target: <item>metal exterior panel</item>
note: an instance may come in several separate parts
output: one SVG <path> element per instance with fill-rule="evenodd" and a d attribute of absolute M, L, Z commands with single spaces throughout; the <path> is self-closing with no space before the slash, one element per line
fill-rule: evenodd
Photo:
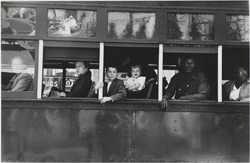
<path fill-rule="evenodd" d="M 125 149 L 126 137 L 124 137 L 126 130 L 124 120 L 126 113 L 121 111 L 80 110 L 58 109 L 44 109 L 40 110 L 34 109 L 10 109 L 2 111 L 3 122 L 2 131 L 2 161 L 18 161 L 37 162 L 50 161 L 55 162 L 60 161 L 69 162 L 74 161 L 81 162 L 90 161 L 94 162 L 103 161 L 122 161 L 125 156 Z"/>
<path fill-rule="evenodd" d="M 193 112 L 166 112 L 168 113 L 139 111 L 136 114 L 135 141 L 135 149 L 136 161 L 145 162 L 147 161 L 152 162 L 209 162 L 219 161 L 228 162 L 249 161 L 248 149 L 249 145 L 249 118 L 248 114 L 205 113 Z"/>
<path fill-rule="evenodd" d="M 249 162 L 249 105 L 241 103 L 223 103 L 217 104 L 213 103 L 191 102 L 182 102 L 174 101 L 170 102 L 170 108 L 169 112 L 163 112 L 159 110 L 158 102 L 150 102 L 128 101 L 102 105 L 93 101 L 65 100 L 2 100 L 2 161 L 6 162 L 10 161 L 27 162 L 84 162 L 88 161 L 93 162 L 152 162 L 156 161 L 171 162 L 210 162 L 214 161 L 239 162 Z"/>

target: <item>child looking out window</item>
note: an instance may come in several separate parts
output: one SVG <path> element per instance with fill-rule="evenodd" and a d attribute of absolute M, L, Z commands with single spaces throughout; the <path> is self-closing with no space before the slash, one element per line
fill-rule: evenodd
<path fill-rule="evenodd" d="M 132 75 L 131 77 L 127 79 L 125 87 L 130 91 L 141 91 L 145 86 L 145 81 L 146 77 L 141 76 L 141 66 L 138 64 L 134 65 L 132 65 L 131 68 L 131 75 Z"/>
<path fill-rule="evenodd" d="M 133 98 L 145 98 L 146 94 L 145 89 L 145 83 L 146 77 L 142 76 L 141 75 L 142 69 L 141 71 L 141 66 L 138 64 L 136 64 L 131 66 L 131 77 L 127 79 L 125 86 L 127 90 L 128 97 Z"/>
<path fill-rule="evenodd" d="M 103 96 L 104 96 L 100 101 L 102 104 L 107 102 L 110 101 L 114 102 L 115 101 L 124 100 L 126 97 L 126 91 L 123 80 L 117 79 L 118 72 L 117 74 L 117 68 L 113 66 L 109 66 L 106 70 L 106 74 L 108 79 L 108 82 L 106 82 L 103 84 L 102 82 L 97 84 L 95 87 L 95 89 L 96 93 L 98 88 L 99 89 L 103 87 Z"/>

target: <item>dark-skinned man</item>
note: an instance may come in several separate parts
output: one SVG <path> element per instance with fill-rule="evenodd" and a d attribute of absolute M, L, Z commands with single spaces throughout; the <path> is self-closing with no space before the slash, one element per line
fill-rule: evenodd
<path fill-rule="evenodd" d="M 207 97 L 208 86 L 206 77 L 203 73 L 196 70 L 196 66 L 195 59 L 191 57 L 184 59 L 184 63 L 181 71 L 172 77 L 172 78 L 167 89 L 164 94 L 163 99 L 161 103 L 161 108 L 164 110 L 168 109 L 169 105 L 168 104 L 169 99 L 171 99 L 175 94 L 175 99 L 180 100 L 205 100 Z"/>

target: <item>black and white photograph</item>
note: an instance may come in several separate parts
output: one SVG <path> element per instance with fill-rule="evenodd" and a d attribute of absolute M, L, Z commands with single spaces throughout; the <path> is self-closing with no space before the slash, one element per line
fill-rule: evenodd
<path fill-rule="evenodd" d="M 1 0 L 1 110 L 1 162 L 168 162 L 249 162 L 250 151 L 249 120 L 250 101 L 249 54 L 249 8 L 250 4 L 248 0 L 171 0 L 111 1 L 81 0 L 69 1 Z"/>

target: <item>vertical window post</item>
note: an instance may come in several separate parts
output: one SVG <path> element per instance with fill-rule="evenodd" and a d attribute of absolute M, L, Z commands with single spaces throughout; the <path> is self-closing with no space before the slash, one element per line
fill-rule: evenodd
<path fill-rule="evenodd" d="M 163 44 L 159 44 L 159 48 L 158 63 L 158 101 L 162 101 L 163 91 L 162 93 L 163 88 L 162 90 L 163 86 L 162 78 L 163 76 Z"/>
<path fill-rule="evenodd" d="M 218 99 L 217 98 L 218 102 L 222 102 L 222 47 L 220 44 L 218 47 L 218 93 L 217 91 Z"/>
<path fill-rule="evenodd" d="M 100 44 L 99 53 L 99 81 L 103 82 L 101 81 L 103 81 L 104 67 L 104 43 L 101 42 Z M 103 88 L 102 88 L 98 90 L 98 99 L 102 99 L 103 95 Z"/>
<path fill-rule="evenodd" d="M 38 66 L 37 82 L 37 99 L 41 99 L 42 95 L 42 85 L 43 69 L 43 44 L 44 46 L 43 40 L 39 40 L 39 44 L 38 59 L 38 64 L 37 68 Z"/>

